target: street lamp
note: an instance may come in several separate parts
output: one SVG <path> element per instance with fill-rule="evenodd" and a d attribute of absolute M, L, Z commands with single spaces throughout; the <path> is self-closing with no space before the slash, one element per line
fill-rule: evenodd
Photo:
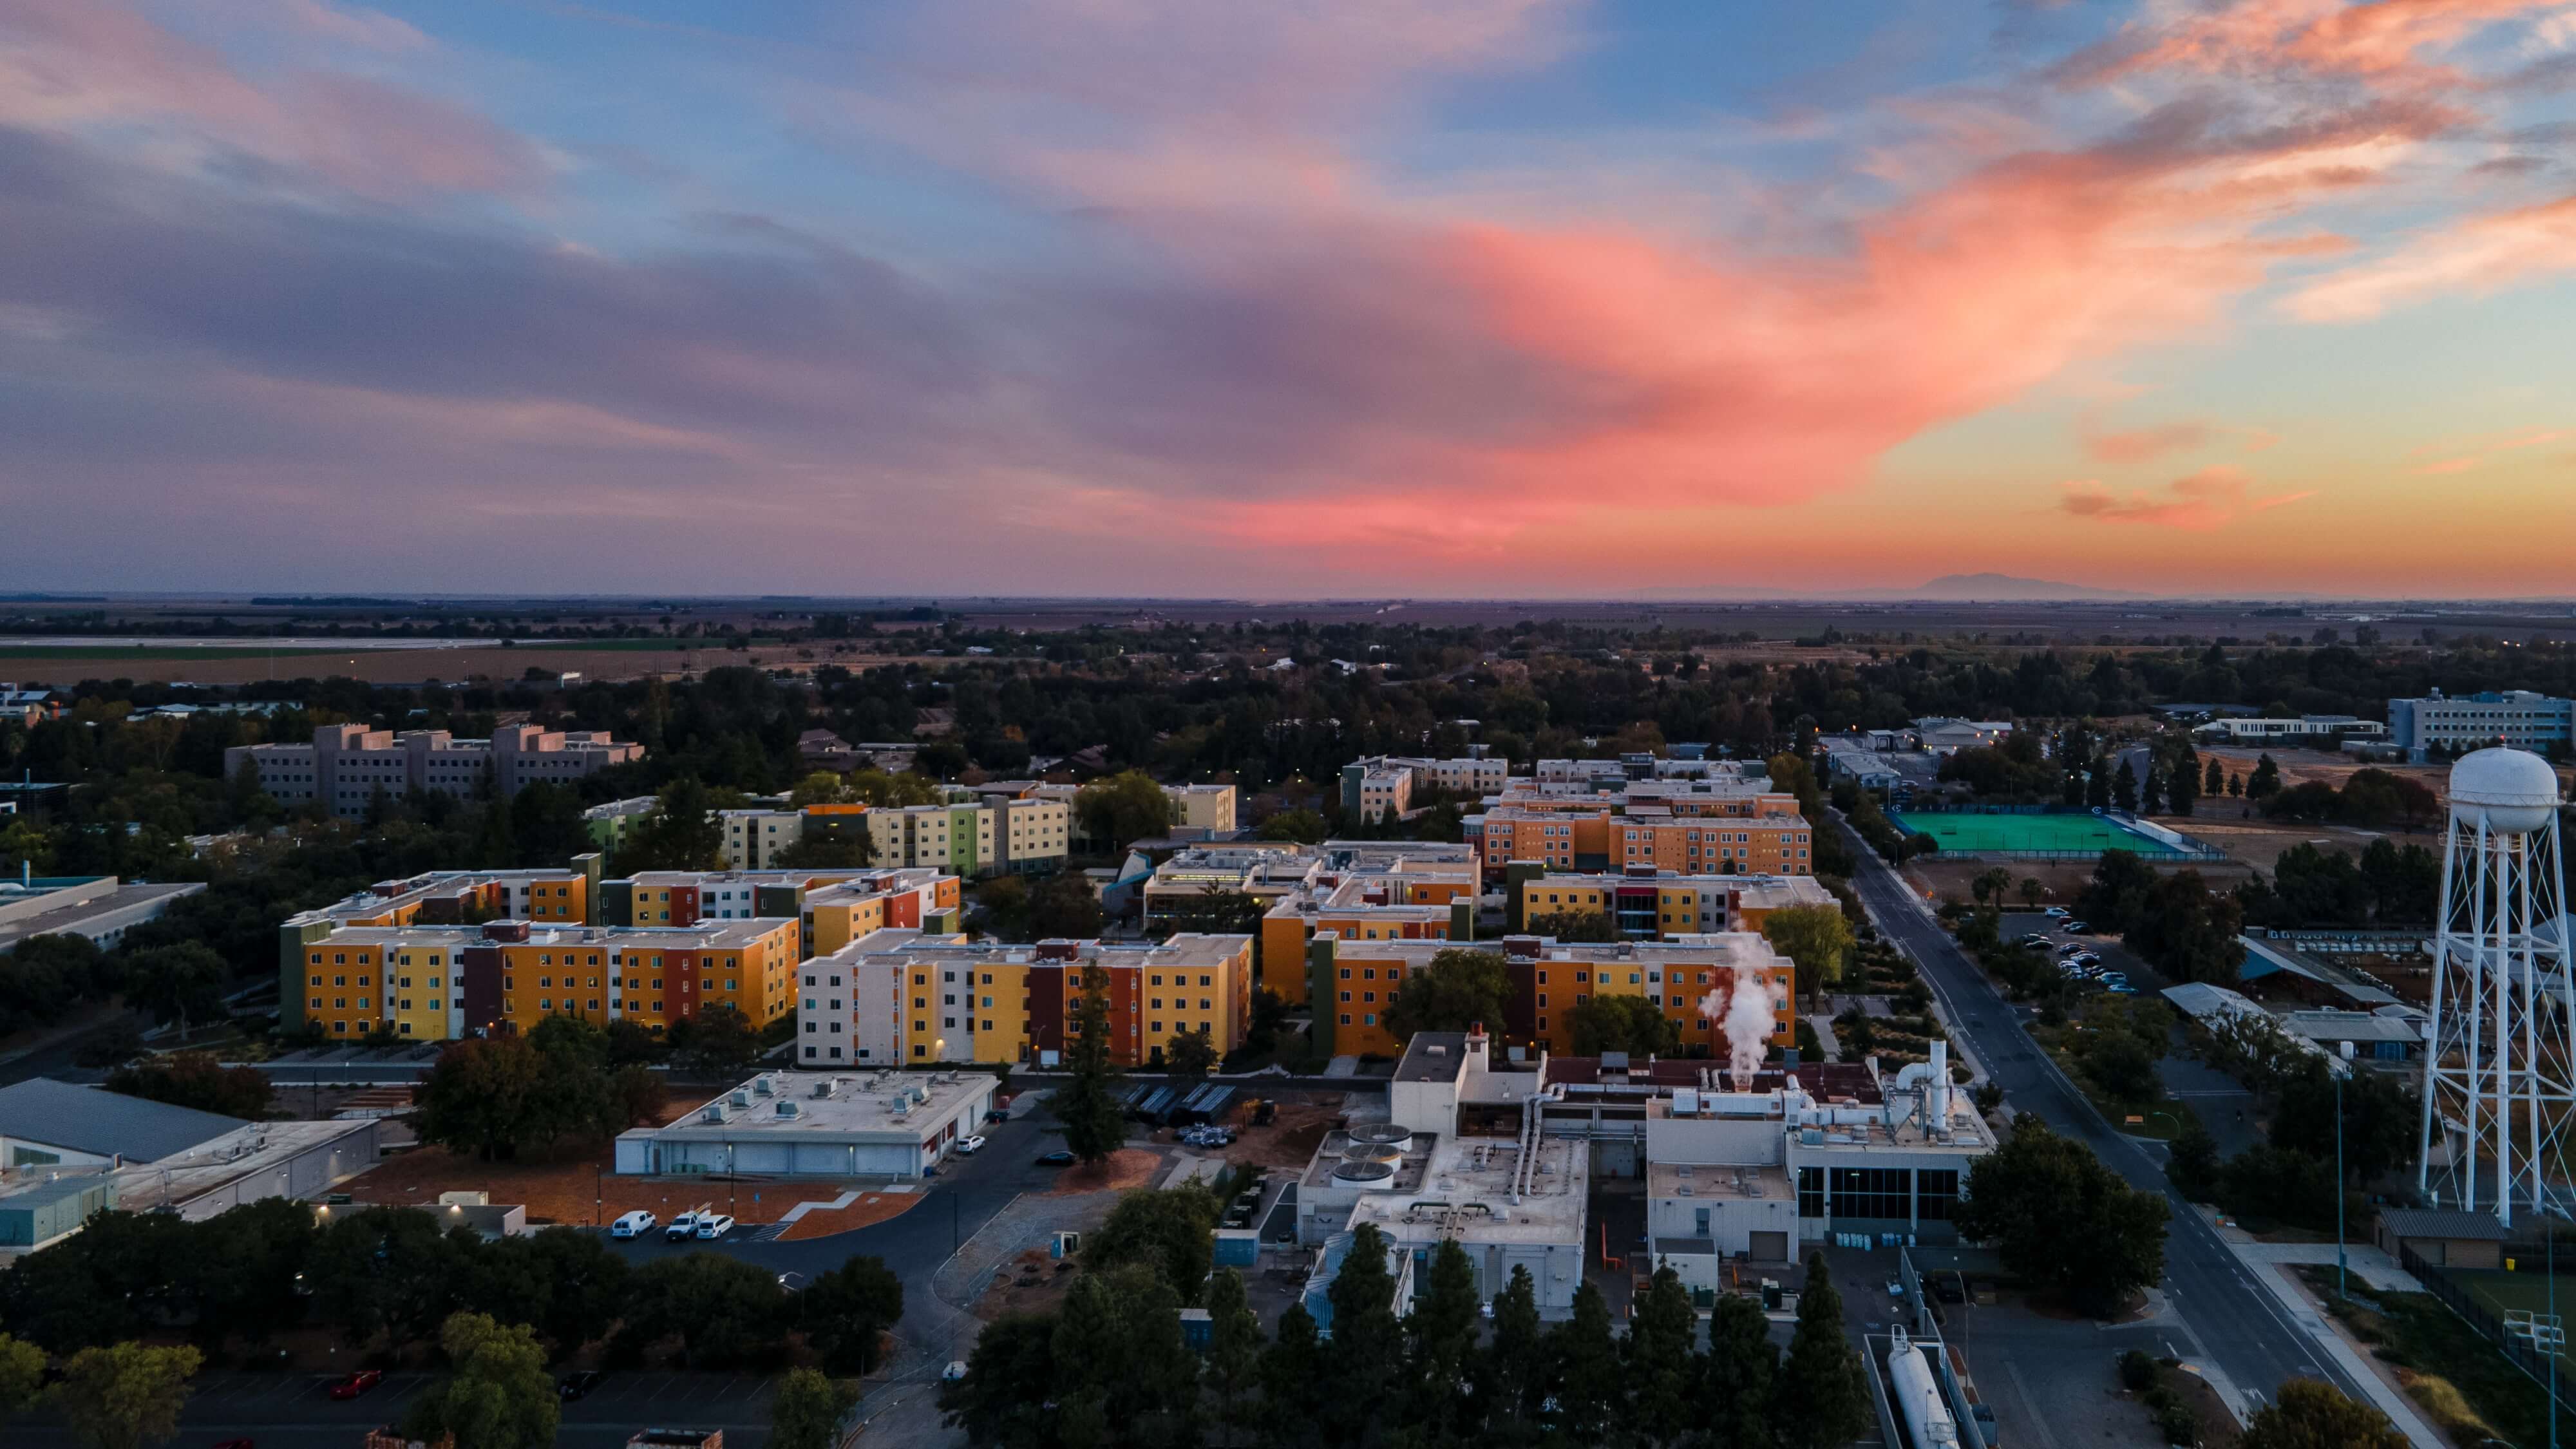
<path fill-rule="evenodd" d="M 2344 1076 L 2348 1075 L 2354 1055 L 2353 1044 L 2347 1040 L 2338 1044 L 2339 1054 L 2345 1066 L 2343 1072 L 2333 1074 L 2335 1085 L 2336 1169 L 2335 1179 L 2338 1297 L 2347 1299 L 2344 1208 L 2345 1186 L 2343 1160 L 2343 1117 L 2341 1098 Z"/>

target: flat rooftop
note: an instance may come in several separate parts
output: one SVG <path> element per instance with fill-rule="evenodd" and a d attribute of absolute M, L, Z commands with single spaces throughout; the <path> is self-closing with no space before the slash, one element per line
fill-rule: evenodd
<path fill-rule="evenodd" d="M 166 1205 L 180 1205 L 243 1179 L 279 1171 L 298 1155 L 339 1138 L 373 1130 L 377 1123 L 371 1120 L 275 1121 L 252 1124 L 179 1155 L 102 1172 L 115 1181 L 120 1209 L 141 1213 Z M 71 1169 L 31 1167 L 0 1170 L 0 1195 L 5 1195 L 60 1170 L 68 1182 Z"/>
<path fill-rule="evenodd" d="M 1685 1198 L 1724 1201 L 1794 1201 L 1792 1186 L 1785 1168 L 1773 1165 L 1705 1165 L 1652 1163 L 1647 1169 L 1647 1193 L 1652 1198 Z"/>
<path fill-rule="evenodd" d="M 52 904 L 46 895 L 21 895 L 13 902 L 0 896 L 0 906 L 36 907 L 21 914 L 12 913 L 0 921 L 0 950 L 30 936 L 76 931 L 81 923 L 100 916 L 193 894 L 204 889 L 203 883 L 179 882 L 152 884 L 121 883 L 98 893 L 66 898 L 63 904 Z"/>
<path fill-rule="evenodd" d="M 826 1073 L 783 1070 L 765 1073 L 696 1106 L 666 1127 L 633 1129 L 621 1136 L 661 1140 L 737 1140 L 747 1136 L 878 1136 L 910 1140 L 923 1123 L 939 1121 L 976 1098 L 994 1093 L 998 1080 L 986 1072 L 940 1072 Z M 723 1122 L 708 1120 L 708 1109 L 723 1106 Z M 781 1115 L 781 1105 L 793 1105 L 794 1115 Z M 828 1083 L 829 1095 L 816 1095 Z"/>
<path fill-rule="evenodd" d="M 1435 1141 L 1417 1187 L 1361 1194 L 1353 1209 L 1350 1226 L 1373 1222 L 1397 1238 L 1416 1242 L 1433 1235 L 1474 1243 L 1546 1245 L 1581 1242 L 1585 1224 L 1590 1143 L 1541 1137 L 1529 1172 L 1523 1174 L 1519 1141 L 1499 1138 L 1456 1138 Z"/>
<path fill-rule="evenodd" d="M 1399 1082 L 1450 1082 L 1458 1079 L 1464 1062 L 1467 1033 L 1454 1031 L 1424 1031 L 1413 1034 L 1395 1070 L 1393 1080 Z"/>
<path fill-rule="evenodd" d="M 1735 1089 L 1723 1062 L 1712 1059 L 1675 1059 L 1631 1060 L 1623 1067 L 1599 1057 L 1550 1056 L 1544 1066 L 1547 1085 L 1627 1087 L 1646 1092 L 1667 1093 L 1678 1088 L 1731 1092 Z M 1863 1063 L 1805 1063 L 1791 1069 L 1772 1063 L 1756 1072 L 1747 1091 L 1762 1095 L 1780 1091 L 1793 1077 L 1799 1087 L 1821 1104 L 1845 1101 L 1874 1106 L 1883 1100 L 1878 1082 Z"/>
<path fill-rule="evenodd" d="M 743 920 L 720 920 L 685 926 L 532 926 L 524 941 L 493 937 L 483 925 L 375 926 L 340 927 L 316 945 L 440 944 L 459 948 L 489 942 L 502 945 L 650 947 L 656 949 L 727 949 L 748 946 L 780 928 L 798 925 L 795 917 L 766 917 Z"/>

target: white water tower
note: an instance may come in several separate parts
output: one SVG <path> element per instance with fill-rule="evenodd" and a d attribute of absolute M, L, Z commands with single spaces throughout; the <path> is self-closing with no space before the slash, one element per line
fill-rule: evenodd
<path fill-rule="evenodd" d="M 2518 1212 L 2538 1214 L 2564 1198 L 2569 1173 L 2560 1156 L 2571 1110 L 2576 1110 L 2576 1058 L 2570 1051 L 2570 1021 L 2576 1017 L 2576 988 L 2568 969 L 2557 777 L 2548 763 L 2532 753 L 2496 746 L 2460 758 L 2452 770 L 2427 1048 L 2418 1186 L 2439 1206 L 2490 1212 L 2509 1227 Z"/>

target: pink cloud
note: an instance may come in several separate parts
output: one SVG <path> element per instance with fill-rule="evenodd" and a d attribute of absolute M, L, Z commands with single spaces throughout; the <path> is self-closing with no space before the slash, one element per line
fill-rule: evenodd
<path fill-rule="evenodd" d="M 2492 214 L 2427 232 L 2386 256 L 2329 274 L 2292 293 L 2282 305 L 2291 316 L 2310 322 L 2349 322 L 2377 316 L 2391 308 L 2454 292 L 2489 293 L 2542 274 L 2576 269 L 2576 196 L 2554 202 Z"/>
<path fill-rule="evenodd" d="M 2423 59 L 2427 52 L 2445 51 L 2491 26 L 2507 21 L 2545 17 L 2562 9 L 2564 0 L 2240 0 L 2236 3 L 2174 10 L 2131 25 L 2066 68 L 2070 75 L 2095 83 L 2169 71 L 2216 73 L 2268 77 L 2287 71 L 2384 83 L 2418 83 L 2441 78 L 2447 73 Z"/>
<path fill-rule="evenodd" d="M 2216 531 L 2242 514 L 2263 512 L 2315 496 L 2315 489 L 2258 498 L 2249 496 L 2253 480 L 2241 469 L 2216 465 L 2168 483 L 2161 493 L 2141 490 L 2118 494 L 2096 480 L 2080 480 L 2061 485 L 2058 509 L 2074 517 L 2102 522 L 2172 528 L 2190 531 Z"/>
<path fill-rule="evenodd" d="M 254 83 L 216 51 L 107 0 L 14 0 L 0 15 L 0 124 L 76 133 L 144 126 L 195 144 L 249 155 L 360 194 L 385 198 L 439 190 L 532 191 L 545 174 L 535 148 L 518 136 L 447 102 L 377 81 L 322 71 L 300 71 Z M 378 50 L 407 48 L 420 34 L 402 22 L 307 3 L 272 12 L 291 28 Z"/>
<path fill-rule="evenodd" d="M 2083 441 L 2087 453 L 2098 461 L 2114 463 L 2132 463 L 2150 461 L 2169 452 L 2201 448 L 2209 441 L 2210 427 L 2198 422 L 2179 422 L 2141 429 L 2121 431 L 2085 431 Z"/>

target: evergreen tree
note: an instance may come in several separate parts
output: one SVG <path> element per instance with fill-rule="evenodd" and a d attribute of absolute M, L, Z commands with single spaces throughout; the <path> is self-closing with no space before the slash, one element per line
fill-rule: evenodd
<path fill-rule="evenodd" d="M 1515 1266 L 1502 1294 L 1496 1300 L 1492 1339 L 1486 1358 L 1489 1377 L 1479 1394 L 1479 1402 L 1491 1402 L 1495 1415 L 1518 1430 L 1535 1431 L 1552 1382 L 1546 1340 L 1535 1297 L 1534 1282 L 1525 1266 Z"/>
<path fill-rule="evenodd" d="M 2226 773 L 2219 758 L 2214 756 L 2208 759 L 2202 783 L 2202 795 L 2210 797 L 2215 797 L 2227 792 Z"/>
<path fill-rule="evenodd" d="M 1263 1443 L 1282 1449 L 1295 1449 L 1318 1442 L 1320 1409 L 1329 1391 L 1324 1350 L 1317 1324 L 1301 1300 L 1290 1305 L 1280 1317 L 1274 1338 L 1261 1357 L 1259 1376 L 1263 1392 Z"/>
<path fill-rule="evenodd" d="M 1069 1291 L 1054 1330 L 1056 1432 L 1068 1449 L 1108 1449 L 1108 1445 L 1175 1446 L 1193 1442 L 1196 1430 L 1199 1364 L 1182 1340 L 1177 1316 L 1181 1301 L 1156 1271 L 1141 1264 L 1127 1264 L 1105 1274 L 1082 1273 Z"/>
<path fill-rule="evenodd" d="M 518 847 L 510 799 L 507 795 L 494 794 L 483 803 L 474 852 L 477 865 L 492 869 L 506 869 L 518 864 Z"/>
<path fill-rule="evenodd" d="M 2202 776 L 2196 752 L 2186 740 L 2181 745 L 2167 783 L 2166 796 L 2170 814 L 2190 816 L 2201 790 Z"/>
<path fill-rule="evenodd" d="M 2261 801 L 2279 793 L 2282 787 L 2278 764 L 2266 753 L 2259 756 L 2255 769 L 2246 783 L 2244 793 L 2249 800 Z"/>
<path fill-rule="evenodd" d="M 1257 1316 L 1247 1302 L 1244 1281 L 1236 1268 L 1220 1268 L 1207 1282 L 1206 1305 L 1210 1318 L 1210 1343 L 1205 1355 L 1204 1377 L 1216 1400 L 1215 1417 L 1224 1443 L 1236 1443 L 1251 1422 L 1248 1394 L 1258 1381 L 1264 1340 Z"/>
<path fill-rule="evenodd" d="M 1860 1363 L 1846 1336 L 1842 1305 L 1820 1252 L 1809 1259 L 1792 1338 L 1781 1368 L 1773 1418 L 1774 1440 L 1785 1449 L 1827 1449 L 1846 1444 L 1861 1432 L 1869 1415 Z"/>
<path fill-rule="evenodd" d="M 2220 1163 L 2219 1152 L 2213 1137 L 2195 1115 L 2187 1119 L 2170 1145 L 2166 1167 L 2167 1180 L 2188 1200 L 2203 1202 L 2210 1201 L 2217 1188 Z"/>
<path fill-rule="evenodd" d="M 855 1389 L 836 1382 L 815 1369 L 800 1368 L 789 1371 L 778 1383 L 770 1409 L 769 1449 L 835 1449 L 839 1420 L 857 1400 Z"/>
<path fill-rule="evenodd" d="M 2246 786 L 2244 775 L 2240 772 L 2233 772 L 2228 775 L 2226 783 L 2226 793 L 2231 797 L 2241 797 L 2245 794 Z"/>
<path fill-rule="evenodd" d="M 1770 1325 L 1758 1303 L 1739 1294 L 1721 1294 L 1715 1302 L 1709 1327 L 1709 1350 L 1699 1361 L 1698 1413 L 1702 1424 L 1690 1441 L 1694 1449 L 1770 1449 L 1773 1444 L 1771 1413 L 1779 1371 L 1779 1347 L 1770 1339 Z"/>
<path fill-rule="evenodd" d="M 2159 767 L 2150 764 L 2140 795 L 2141 814 L 2152 815 L 2164 813 L 2166 790 L 2166 778 Z"/>
<path fill-rule="evenodd" d="M 2097 755 L 2092 759 L 2088 774 L 2084 803 L 2091 809 L 2107 809 L 2112 803 L 2110 774 L 2107 759 Z"/>
<path fill-rule="evenodd" d="M 1577 1288 L 1571 1317 L 1548 1333 L 1547 1350 L 1556 1384 L 1557 1411 L 1552 1426 L 1557 1433 L 1582 1444 L 1597 1444 L 1607 1438 L 1624 1404 L 1624 1376 L 1606 1302 L 1596 1285 L 1587 1277 Z"/>
<path fill-rule="evenodd" d="M 1405 1322 L 1410 1348 L 1411 1403 L 1406 1419 L 1435 1443 L 1451 1442 L 1473 1432 L 1467 1420 L 1471 1403 L 1464 1391 L 1477 1346 L 1481 1305 L 1475 1269 L 1463 1248 L 1454 1240 L 1442 1240 L 1429 1263 L 1428 1283 Z"/>
<path fill-rule="evenodd" d="M 1695 1311 L 1673 1268 L 1659 1268 L 1637 1305 L 1626 1344 L 1629 1400 L 1625 1423 L 1636 1436 L 1655 1444 L 1677 1443 L 1700 1416 L 1696 1390 L 1699 1368 L 1694 1351 L 1698 1325 Z"/>
<path fill-rule="evenodd" d="M 2139 804 L 2137 779 L 2129 762 L 2123 758 L 2114 773 L 2110 789 L 2110 803 L 2122 812 L 2135 813 Z"/>
<path fill-rule="evenodd" d="M 1051 1109 L 1064 1126 L 1067 1147 L 1086 1163 L 1097 1163 L 1119 1149 L 1127 1137 L 1123 1110 L 1113 1088 L 1119 1073 L 1112 1057 L 1105 971 L 1085 967 L 1082 989 L 1066 1050 L 1071 1080 L 1054 1094 Z"/>
<path fill-rule="evenodd" d="M 1390 1399 L 1403 1358 L 1403 1336 L 1394 1308 L 1395 1283 L 1387 1268 L 1388 1242 L 1376 1225 L 1363 1223 L 1354 1232 L 1352 1245 L 1326 1292 L 1332 1308 L 1332 1336 L 1324 1351 L 1331 1392 L 1323 1407 L 1322 1420 L 1328 1442 L 1361 1443 Z"/>

